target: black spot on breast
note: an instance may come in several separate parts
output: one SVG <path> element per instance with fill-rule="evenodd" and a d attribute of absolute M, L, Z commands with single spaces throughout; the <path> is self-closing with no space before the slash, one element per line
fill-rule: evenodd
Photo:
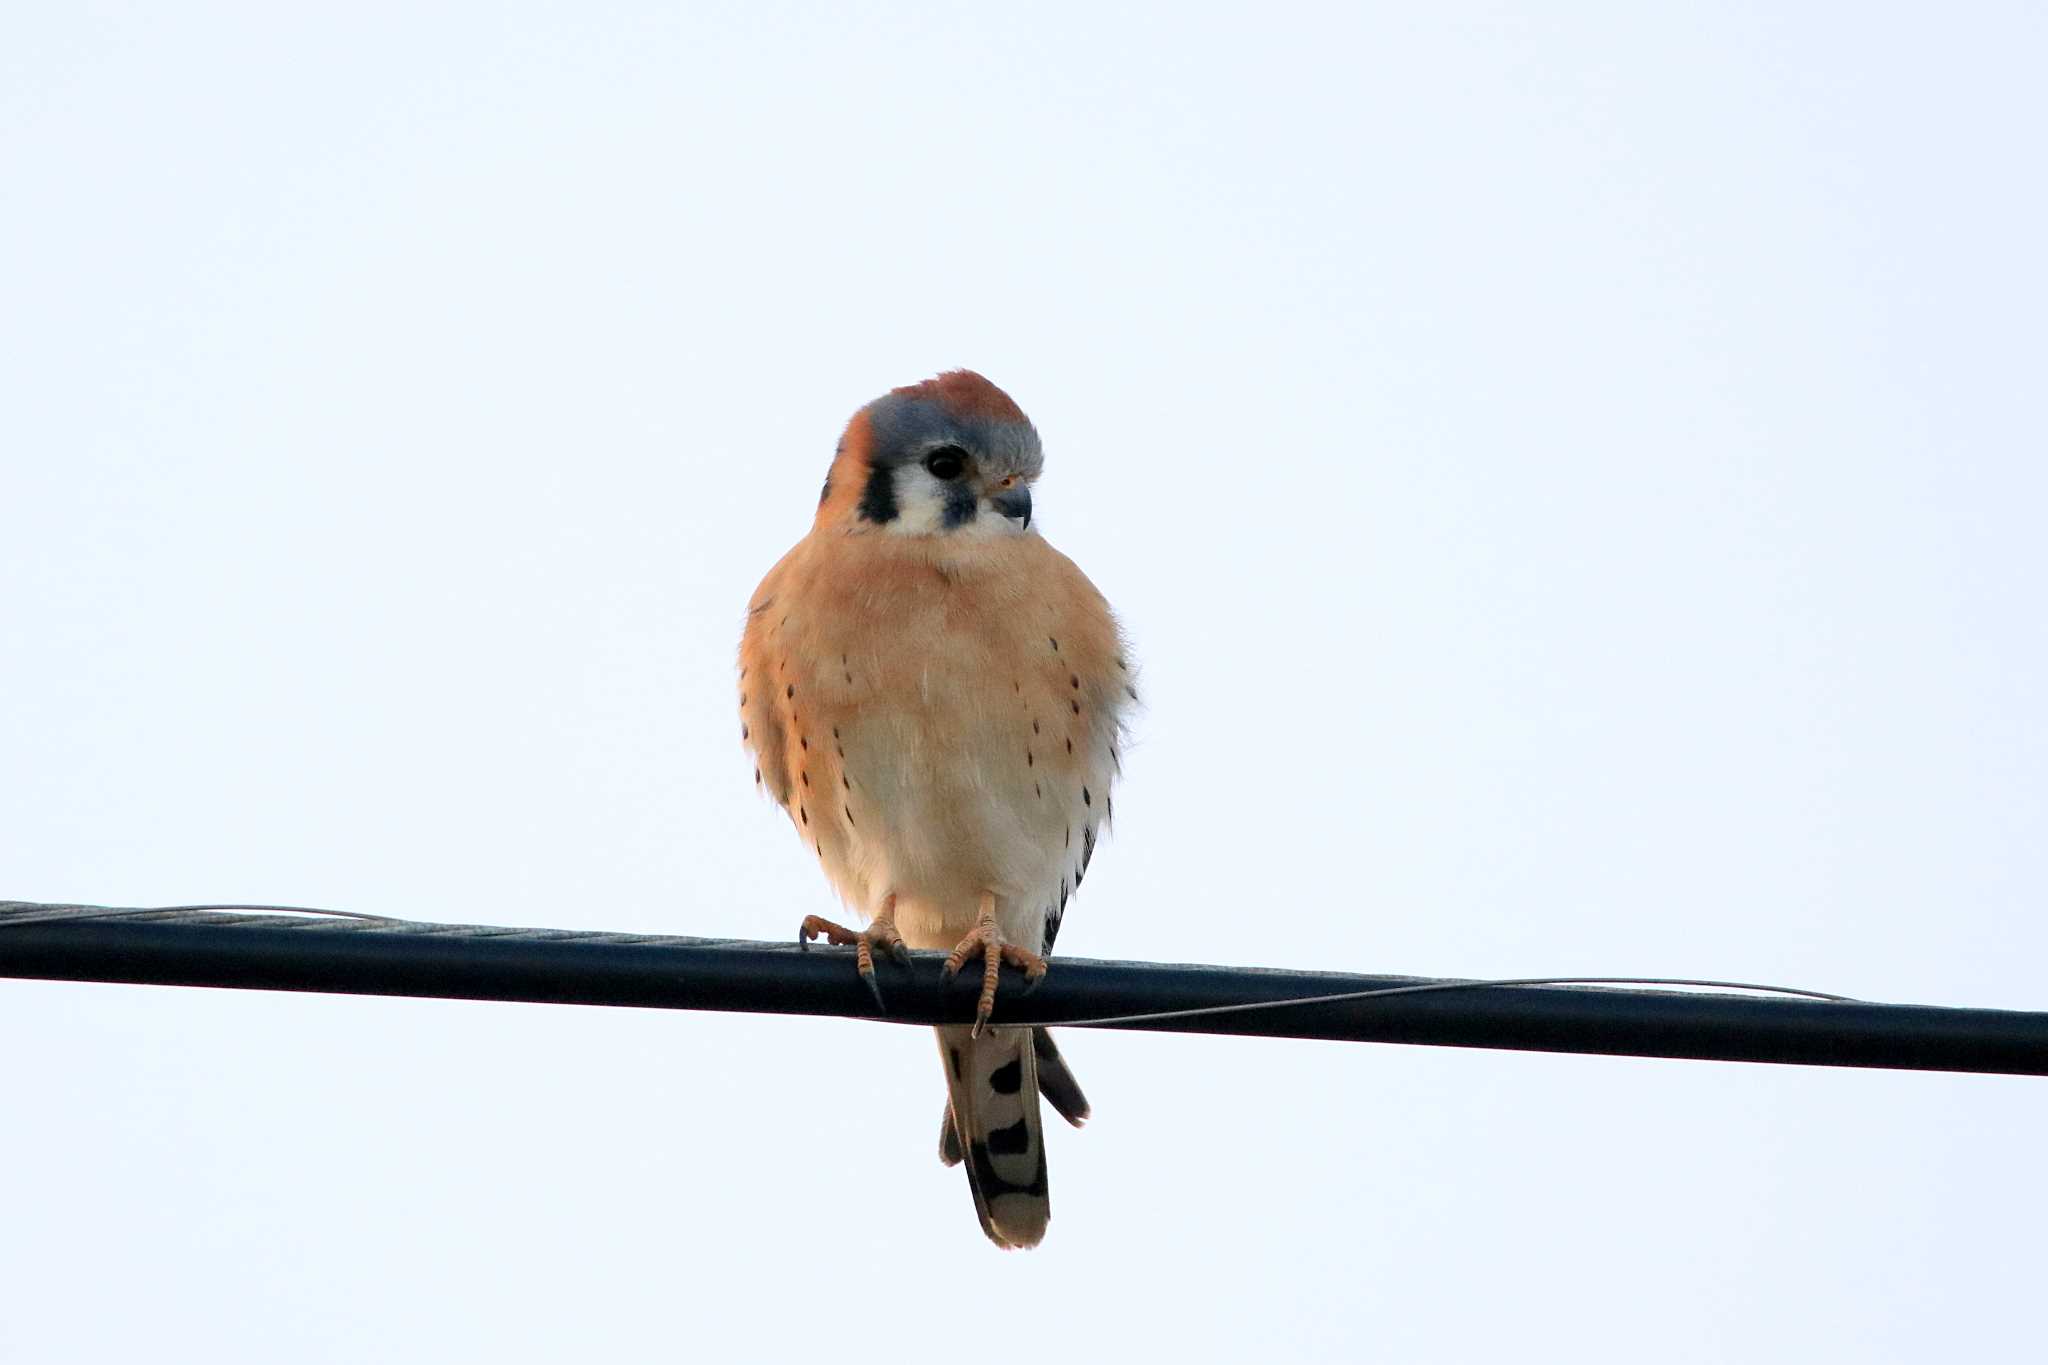
<path fill-rule="evenodd" d="M 832 491 L 832 482 L 829 476 L 823 482 L 819 497 L 819 501 L 821 505 L 828 500 Z"/>
<path fill-rule="evenodd" d="M 808 744 L 807 737 L 800 736 L 800 746 L 804 751 L 808 751 Z"/>
<path fill-rule="evenodd" d="M 1032 728 L 1034 735 L 1040 734 L 1040 721 L 1035 717 L 1032 722 Z"/>
<path fill-rule="evenodd" d="M 1070 675 L 1070 685 L 1075 690 L 1079 690 L 1080 686 L 1080 681 L 1077 675 Z"/>
<path fill-rule="evenodd" d="M 1072 701 L 1070 704 L 1073 714 L 1078 716 L 1081 712 L 1081 708 L 1078 701 Z"/>
<path fill-rule="evenodd" d="M 1029 1133 L 1026 1120 L 1020 1119 L 1015 1123 L 1003 1128 L 989 1130 L 986 1150 L 995 1155 L 1020 1155 L 1029 1150 Z"/>
<path fill-rule="evenodd" d="M 858 507 L 859 515 L 863 520 L 878 524 L 887 524 L 900 514 L 895 493 L 893 470 L 883 465 L 870 465 Z"/>
<path fill-rule="evenodd" d="M 1053 652 L 1059 652 L 1059 646 L 1056 637 L 1049 637 L 1049 641 Z"/>
<path fill-rule="evenodd" d="M 1096 842 L 1096 835 L 1094 827 L 1090 826 L 1084 830 L 1084 841 L 1082 863 L 1083 872 L 1092 860 L 1092 856 Z"/>
<path fill-rule="evenodd" d="M 842 808 L 849 827 L 857 827 L 850 810 L 850 805 Z"/>
<path fill-rule="evenodd" d="M 807 825 L 808 819 L 807 808 L 800 804 L 800 815 L 803 823 Z"/>
<path fill-rule="evenodd" d="M 748 726 L 743 723 L 741 732 L 742 734 L 743 741 L 748 739 L 750 734 Z"/>
<path fill-rule="evenodd" d="M 1073 743 L 1071 737 L 1066 738 L 1066 750 L 1070 755 L 1073 751 Z"/>
<path fill-rule="evenodd" d="M 1027 767 L 1035 766 L 1035 757 L 1032 751 L 1027 750 Z"/>
<path fill-rule="evenodd" d="M 952 1047 L 948 1050 L 951 1073 L 956 1081 L 961 1080 L 963 1076 L 961 1050 L 957 1047 Z"/>
<path fill-rule="evenodd" d="M 800 777 L 803 784 L 807 788 L 811 785 L 809 781 L 807 770 L 800 770 Z"/>
<path fill-rule="evenodd" d="M 843 788 L 850 791 L 850 778 L 843 774 L 842 777 L 842 782 Z"/>
<path fill-rule="evenodd" d="M 1042 788 L 1040 784 L 1034 781 L 1034 792 L 1036 797 L 1042 799 Z"/>
<path fill-rule="evenodd" d="M 1082 793 L 1084 806 L 1092 805 L 1092 799 L 1088 788 L 1084 786 Z"/>
<path fill-rule="evenodd" d="M 786 699 L 793 699 L 795 692 L 794 684 L 789 684 L 786 689 Z"/>
<path fill-rule="evenodd" d="M 1022 1057 L 1015 1057 L 989 1074 L 989 1084 L 998 1094 L 1009 1095 L 1016 1094 L 1021 1087 L 1022 1077 Z"/>

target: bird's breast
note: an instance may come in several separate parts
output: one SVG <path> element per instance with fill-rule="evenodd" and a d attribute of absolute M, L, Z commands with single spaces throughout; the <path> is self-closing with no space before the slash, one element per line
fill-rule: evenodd
<path fill-rule="evenodd" d="M 1077 883 L 1108 809 L 1128 680 L 1115 625 L 1099 595 L 1069 562 L 1030 536 L 1048 554 L 952 568 L 901 555 L 862 553 L 858 544 L 791 561 L 767 608 L 758 667 L 770 668 L 797 821 L 845 895 L 865 907 L 890 890 L 898 896 L 898 922 L 908 936 L 929 920 L 928 946 L 947 946 L 971 922 L 982 890 L 997 893 L 1006 929 L 1033 947 L 1042 924 Z"/>

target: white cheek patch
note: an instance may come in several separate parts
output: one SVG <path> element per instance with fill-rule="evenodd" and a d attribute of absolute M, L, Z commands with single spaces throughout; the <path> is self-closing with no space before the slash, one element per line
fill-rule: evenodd
<path fill-rule="evenodd" d="M 983 501 L 974 520 L 955 526 L 944 526 L 944 505 L 936 500 L 929 502 L 900 502 L 898 515 L 882 527 L 886 532 L 899 535 L 940 535 L 963 538 L 991 538 L 1029 533 L 1020 522 L 1003 516 Z"/>
<path fill-rule="evenodd" d="M 1013 521 L 993 509 L 987 502 L 983 501 L 974 520 L 946 531 L 949 535 L 972 538 L 994 538 L 1025 533 L 1019 521 Z"/>
<path fill-rule="evenodd" d="M 1005 517 L 993 509 L 985 499 L 979 502 L 974 520 L 955 526 L 945 525 L 947 486 L 917 465 L 906 465 L 897 470 L 894 490 L 898 515 L 882 526 L 887 533 L 909 536 L 941 534 L 969 538 L 987 538 L 1024 532 L 1021 524 Z"/>
<path fill-rule="evenodd" d="M 931 481 L 927 475 L 915 481 L 904 480 L 899 473 L 899 485 L 897 491 L 897 515 L 883 526 L 889 533 L 903 535 L 925 535 L 937 533 L 942 527 L 944 511 L 943 498 L 930 486 Z M 901 485 L 906 481 L 912 484 L 907 489 Z"/>

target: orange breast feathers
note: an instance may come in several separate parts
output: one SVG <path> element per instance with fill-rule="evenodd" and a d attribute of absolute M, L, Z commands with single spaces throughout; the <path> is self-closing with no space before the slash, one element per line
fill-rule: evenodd
<path fill-rule="evenodd" d="M 958 911 L 933 912 L 948 933 L 984 887 L 1021 900 L 1048 894 L 1044 879 L 1078 881 L 1082 855 L 1108 818 L 1125 708 L 1135 695 L 1117 626 L 1102 596 L 1072 562 L 1035 535 L 964 541 L 844 534 L 821 526 L 772 569 L 754 597 L 742 646 L 743 726 L 759 762 L 759 781 L 787 810 L 846 900 L 866 913 L 881 894 L 961 900 Z"/>

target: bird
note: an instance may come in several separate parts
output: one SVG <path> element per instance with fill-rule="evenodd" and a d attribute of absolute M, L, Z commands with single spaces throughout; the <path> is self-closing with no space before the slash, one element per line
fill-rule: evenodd
<path fill-rule="evenodd" d="M 1064 914 L 1111 822 L 1128 720 L 1139 697 L 1123 631 L 1101 591 L 1033 525 L 1033 490 L 1044 465 L 1039 433 L 1011 397 L 977 372 L 961 369 L 892 390 L 858 409 L 843 429 L 808 533 L 769 570 L 749 602 L 739 653 L 741 735 L 755 762 L 754 780 L 782 809 L 844 903 L 868 923 L 857 930 L 813 914 L 802 919 L 798 941 L 854 947 L 855 968 L 881 1001 L 872 961 L 877 951 L 907 965 L 910 948 L 948 951 L 943 971 L 981 970 L 975 1022 L 936 1029 L 947 1091 L 938 1151 L 944 1165 L 964 1165 L 982 1231 L 1004 1249 L 1039 1245 L 1051 1216 L 1039 1098 L 1078 1128 L 1091 1113 L 1086 1097 L 1046 1029 L 991 1025 L 1002 964 L 1022 970 L 1027 991 L 1042 979 Z"/>

